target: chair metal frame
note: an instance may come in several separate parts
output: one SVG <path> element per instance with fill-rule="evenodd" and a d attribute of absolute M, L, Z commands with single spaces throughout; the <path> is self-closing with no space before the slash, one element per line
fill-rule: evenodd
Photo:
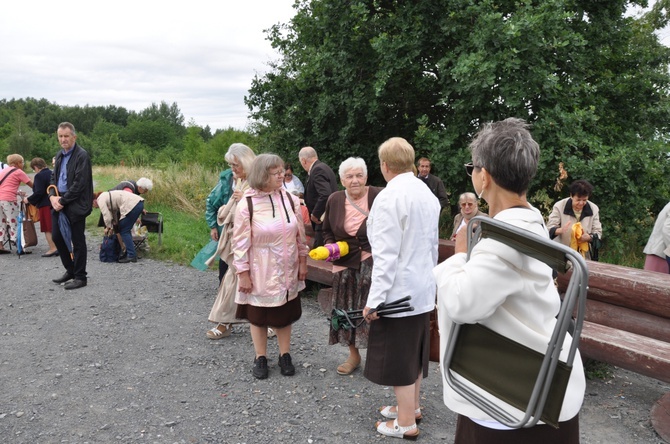
<path fill-rule="evenodd" d="M 570 331 L 573 339 L 565 363 L 571 367 L 577 352 L 585 312 L 588 278 L 588 271 L 585 259 L 577 252 L 563 245 L 530 232 L 492 218 L 480 217 L 472 218 L 467 227 L 468 233 L 473 233 L 468 239 L 468 261 L 475 245 L 484 238 L 492 239 L 504 243 L 520 252 L 543 262 L 559 273 L 567 272 L 571 263 L 573 271 L 557 317 L 557 321 L 549 342 L 529 400 L 523 416 L 519 418 L 517 412 L 511 412 L 483 397 L 474 389 L 456 378 L 450 369 L 461 325 L 453 322 L 442 366 L 446 381 L 453 390 L 500 423 L 513 429 L 533 427 L 540 420 L 550 389 L 566 334 Z"/>

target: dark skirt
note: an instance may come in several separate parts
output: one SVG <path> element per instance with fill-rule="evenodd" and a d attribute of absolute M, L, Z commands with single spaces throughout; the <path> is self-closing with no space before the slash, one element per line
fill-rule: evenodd
<path fill-rule="evenodd" d="M 570 420 L 559 423 L 559 428 L 557 429 L 545 424 L 532 427 L 512 430 L 497 430 L 482 426 L 476 423 L 467 417 L 462 415 L 458 415 L 456 433 L 454 444 L 506 444 L 510 443 L 521 444 L 533 444 L 537 443 L 548 444 L 579 444 L 580 440 L 578 414 Z"/>
<path fill-rule="evenodd" d="M 362 310 L 365 306 L 371 283 L 371 277 L 373 260 L 370 256 L 369 258 L 361 262 L 359 270 L 352 269 L 348 268 L 334 275 L 332 287 L 332 307 L 346 311 L 355 310 Z M 369 332 L 368 325 L 364 320 L 361 325 L 355 329 L 351 329 L 347 330 L 343 329 L 334 330 L 331 325 L 329 332 L 329 344 L 331 345 L 339 343 L 346 346 L 354 345 L 357 349 L 367 348 Z M 360 324 L 360 320 L 353 323 Z"/>
<path fill-rule="evenodd" d="M 405 386 L 414 384 L 418 378 L 420 371 L 425 379 L 428 375 L 430 342 L 429 329 L 430 312 L 422 314 L 398 318 L 382 317 L 370 324 L 368 346 L 364 374 L 367 379 L 377 384 L 389 386 Z"/>
<path fill-rule="evenodd" d="M 247 304 L 238 304 L 235 317 L 239 319 L 247 319 L 252 325 L 260 327 L 266 327 L 283 328 L 288 326 L 300 319 L 302 313 L 300 296 L 299 294 L 296 298 L 280 306 L 274 307 L 260 307 Z"/>

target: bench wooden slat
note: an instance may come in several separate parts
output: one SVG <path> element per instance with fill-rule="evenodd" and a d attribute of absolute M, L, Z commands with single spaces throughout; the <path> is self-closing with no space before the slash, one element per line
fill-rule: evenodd
<path fill-rule="evenodd" d="M 612 364 L 655 379 L 670 383 L 670 344 L 665 342 L 628 332 L 590 322 L 584 320 L 579 349 L 583 356 Z"/>
<path fill-rule="evenodd" d="M 586 313 L 585 320 L 595 323 L 622 330 L 670 343 L 670 319 L 665 318 L 619 306 L 610 304 L 596 300 L 587 300 Z"/>

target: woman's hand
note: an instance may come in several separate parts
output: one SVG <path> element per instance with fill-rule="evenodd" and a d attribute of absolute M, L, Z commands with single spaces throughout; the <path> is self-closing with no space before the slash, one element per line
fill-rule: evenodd
<path fill-rule="evenodd" d="M 105 236 L 110 236 L 115 233 L 114 232 L 113 228 L 109 227 L 105 227 L 104 232 Z"/>
<path fill-rule="evenodd" d="M 363 315 L 365 319 L 368 323 L 370 323 L 375 320 L 379 319 L 378 313 L 375 311 L 370 312 L 373 308 L 365 306 L 363 310 Z"/>
<path fill-rule="evenodd" d="M 215 241 L 218 241 L 219 239 L 218 231 L 216 227 L 215 227 L 211 229 L 210 234 L 211 239 Z"/>
<path fill-rule="evenodd" d="M 238 274 L 238 287 L 240 292 L 245 293 L 251 293 L 253 286 L 252 281 L 251 283 L 250 275 L 249 271 L 244 271 Z"/>
<path fill-rule="evenodd" d="M 570 228 L 572 224 L 572 221 L 568 221 L 567 223 L 556 230 L 557 233 L 560 234 L 566 233 Z"/>
<path fill-rule="evenodd" d="M 243 195 L 243 191 L 239 190 L 235 190 L 233 193 L 232 198 L 234 201 L 239 202 Z"/>
<path fill-rule="evenodd" d="M 301 257 L 300 256 L 299 261 L 298 280 L 301 281 L 305 281 L 305 280 L 307 276 L 307 270 L 306 257 Z"/>
<path fill-rule="evenodd" d="M 594 239 L 593 238 L 590 234 L 586 233 L 583 233 L 581 237 L 580 236 L 580 241 L 583 242 L 590 242 Z"/>
<path fill-rule="evenodd" d="M 468 233 L 467 226 L 463 226 L 457 231 L 455 238 L 455 244 L 454 253 L 467 253 L 467 239 Z"/>

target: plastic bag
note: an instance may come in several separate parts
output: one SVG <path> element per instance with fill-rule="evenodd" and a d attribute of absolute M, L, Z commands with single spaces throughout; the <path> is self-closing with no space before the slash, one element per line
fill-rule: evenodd
<path fill-rule="evenodd" d="M 190 264 L 193 267 L 201 271 L 205 271 L 208 267 L 205 262 L 217 252 L 218 241 L 210 240 L 196 255 Z M 216 261 L 217 266 L 218 268 L 218 261 Z"/>

